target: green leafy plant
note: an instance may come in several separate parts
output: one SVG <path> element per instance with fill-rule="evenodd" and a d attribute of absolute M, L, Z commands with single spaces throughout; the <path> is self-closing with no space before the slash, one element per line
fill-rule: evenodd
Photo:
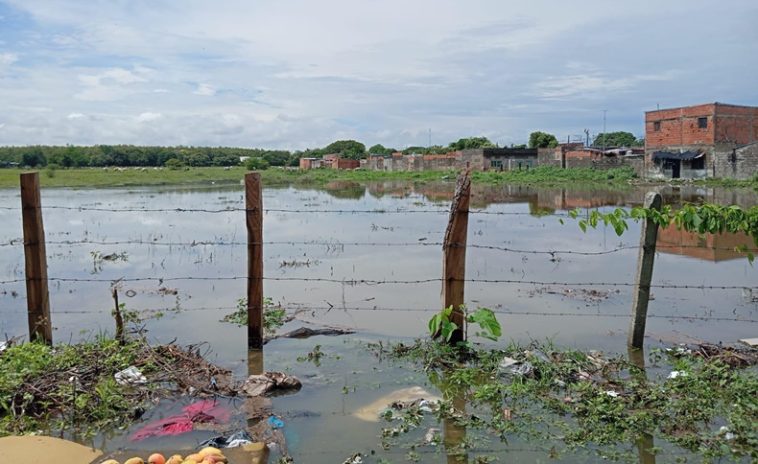
<path fill-rule="evenodd" d="M 481 330 L 475 333 L 476 335 L 490 340 L 497 341 L 502 334 L 502 328 L 493 311 L 487 308 L 480 308 L 468 314 L 463 306 L 465 324 L 477 324 Z M 459 329 L 458 325 L 450 319 L 453 312 L 453 307 L 449 306 L 433 316 L 428 323 L 429 330 L 431 337 L 440 336 L 446 341 L 449 341 L 455 331 Z"/>
<path fill-rule="evenodd" d="M 274 304 L 273 299 L 265 296 L 263 304 L 264 308 L 263 321 L 264 331 L 269 334 L 273 334 L 279 327 L 283 326 L 286 321 L 286 313 L 285 309 L 278 305 Z M 247 325 L 247 298 L 238 299 L 235 312 L 225 315 L 221 322 L 227 322 L 242 326 Z"/>
<path fill-rule="evenodd" d="M 449 306 L 433 316 L 428 323 L 430 335 L 433 337 L 440 335 L 445 341 L 449 341 L 453 334 L 458 328 L 458 325 L 450 320 L 450 316 L 452 315 L 453 307 Z"/>
<path fill-rule="evenodd" d="M 726 206 L 714 204 L 705 204 L 701 205 L 685 204 L 679 210 L 674 210 L 667 204 L 659 210 L 652 208 L 636 207 L 629 210 L 617 208 L 609 212 L 603 212 L 596 210 L 585 213 L 578 209 L 573 210 L 568 213 L 569 217 L 578 220 L 578 225 L 585 233 L 588 227 L 595 228 L 601 224 L 612 227 L 617 235 L 621 236 L 628 228 L 628 220 L 650 220 L 660 227 L 665 228 L 673 225 L 679 229 L 700 234 L 743 233 L 753 238 L 754 242 L 758 247 L 758 207 L 745 208 L 735 205 Z M 754 260 L 754 254 L 748 251 L 746 247 L 736 247 L 736 251 L 743 252 L 751 264 Z M 586 217 L 579 219 L 584 213 Z"/>

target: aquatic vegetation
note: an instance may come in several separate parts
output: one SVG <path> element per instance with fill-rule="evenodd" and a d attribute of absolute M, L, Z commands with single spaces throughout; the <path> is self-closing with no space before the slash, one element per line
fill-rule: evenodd
<path fill-rule="evenodd" d="M 663 442 L 646 451 L 665 454 L 675 446 L 708 459 L 758 457 L 758 433 L 754 426 L 758 418 L 754 392 L 758 390 L 758 374 L 747 367 L 758 360 L 756 350 L 719 347 L 715 345 L 651 351 L 648 369 L 624 357 L 607 357 L 600 353 L 557 348 L 549 344 L 511 345 L 504 349 L 491 349 L 473 346 L 453 347 L 432 341 L 418 341 L 412 344 L 369 345 L 374 352 L 397 362 L 408 363 L 425 372 L 431 382 L 443 392 L 445 400 L 436 416 L 438 421 L 454 420 L 468 431 L 468 439 L 510 442 L 515 439 L 550 444 L 546 452 L 556 458 L 563 452 L 588 452 L 613 460 L 637 458 L 628 446 L 652 435 Z M 403 425 L 388 428 L 383 437 L 383 446 L 405 446 L 402 436 L 418 426 L 417 421 L 402 420 Z"/>
<path fill-rule="evenodd" d="M 263 326 L 264 330 L 267 334 L 271 335 L 286 322 L 286 310 L 279 305 L 275 305 L 273 301 L 270 297 L 264 297 L 264 303 Z M 239 298 L 237 304 L 237 309 L 232 313 L 225 315 L 221 322 L 227 322 L 246 327 L 248 314 L 246 298 Z"/>

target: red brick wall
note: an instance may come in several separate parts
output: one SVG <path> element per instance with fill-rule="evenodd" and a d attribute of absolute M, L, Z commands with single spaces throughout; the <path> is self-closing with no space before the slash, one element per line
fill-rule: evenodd
<path fill-rule="evenodd" d="M 742 145 L 758 141 L 758 108 L 752 107 L 728 105 L 717 103 L 647 112 L 645 117 L 646 137 L 646 149 L 651 150 L 668 147 L 681 147 L 697 145 L 712 145 L 716 143 L 731 143 Z M 697 126 L 699 117 L 708 117 L 708 127 L 702 129 Z M 660 122 L 660 130 L 655 131 L 655 122 Z"/>
<path fill-rule="evenodd" d="M 673 146 L 710 144 L 715 143 L 714 117 L 715 113 L 715 104 L 710 104 L 647 112 L 645 117 L 646 149 L 652 149 Z M 698 121 L 699 117 L 708 117 L 708 127 L 704 129 L 698 128 Z M 655 122 L 660 123 L 660 129 L 655 131 Z"/>
<path fill-rule="evenodd" d="M 570 150 L 565 152 L 566 160 L 589 159 L 596 159 L 601 158 L 602 154 L 596 151 L 588 150 Z"/>
<path fill-rule="evenodd" d="M 717 142 L 729 143 L 730 142 L 739 145 L 744 145 L 758 141 L 758 108 L 754 107 L 743 107 L 717 104 L 716 109 L 716 123 L 715 127 L 716 131 L 715 137 Z"/>
<path fill-rule="evenodd" d="M 360 161 L 351 159 L 339 159 L 331 165 L 333 168 L 340 169 L 355 169 L 360 167 Z"/>

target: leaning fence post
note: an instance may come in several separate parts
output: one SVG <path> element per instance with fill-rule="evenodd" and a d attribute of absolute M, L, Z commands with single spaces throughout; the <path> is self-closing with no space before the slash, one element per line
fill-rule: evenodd
<path fill-rule="evenodd" d="M 37 171 L 30 173 L 22 173 L 20 177 L 25 263 L 29 334 L 31 340 L 42 341 L 48 345 L 52 345 L 52 329 L 50 317 L 45 238 L 42 217 L 39 178 Z"/>
<path fill-rule="evenodd" d="M 628 346 L 637 349 L 642 349 L 644 338 L 646 321 L 656 246 L 658 226 L 652 219 L 648 218 L 642 222 L 641 229 L 640 249 L 639 250 L 633 300 L 632 317 L 628 338 Z M 660 194 L 652 191 L 646 194 L 644 206 L 647 209 L 652 209 L 660 211 L 662 202 Z"/>
<path fill-rule="evenodd" d="M 469 170 L 465 170 L 458 178 L 454 197 L 452 201 L 449 220 L 443 244 L 443 284 L 442 291 L 444 308 L 452 306 L 453 310 L 450 320 L 456 324 L 458 328 L 449 340 L 452 345 L 464 340 L 464 315 L 462 309 L 464 302 L 466 248 L 468 219 L 471 181 L 469 175 Z"/>
<path fill-rule="evenodd" d="M 262 195 L 261 188 L 261 178 L 259 173 L 253 172 L 245 174 L 246 212 L 246 220 L 248 248 L 247 308 L 248 312 L 248 349 L 261 349 L 263 345 L 263 226 Z"/>

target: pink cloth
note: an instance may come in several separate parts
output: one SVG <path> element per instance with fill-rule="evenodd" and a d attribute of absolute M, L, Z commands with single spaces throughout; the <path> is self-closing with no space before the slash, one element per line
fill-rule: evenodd
<path fill-rule="evenodd" d="M 203 400 L 190 404 L 182 409 L 182 413 L 163 419 L 151 422 L 143 426 L 130 437 L 130 441 L 139 441 L 154 436 L 160 436 L 177 435 L 192 431 L 195 423 L 214 423 L 218 424 L 228 422 L 231 416 L 231 411 L 224 406 L 218 404 L 212 400 Z"/>

